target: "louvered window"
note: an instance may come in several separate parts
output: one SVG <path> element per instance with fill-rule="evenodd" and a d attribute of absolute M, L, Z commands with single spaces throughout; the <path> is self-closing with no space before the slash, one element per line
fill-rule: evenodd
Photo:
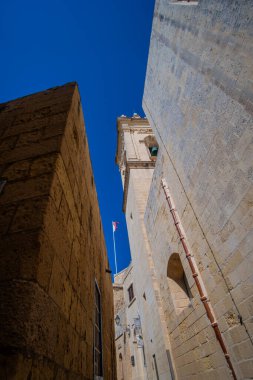
<path fill-rule="evenodd" d="M 134 297 L 133 285 L 132 283 L 128 289 L 129 301 L 130 303 L 132 301 Z"/>

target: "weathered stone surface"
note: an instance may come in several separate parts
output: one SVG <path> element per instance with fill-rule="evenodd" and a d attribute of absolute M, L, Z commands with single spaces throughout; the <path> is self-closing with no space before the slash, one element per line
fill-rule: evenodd
<path fill-rule="evenodd" d="M 253 356 L 251 295 L 253 290 L 252 271 L 252 193 L 253 136 L 252 131 L 253 96 L 252 87 L 253 74 L 252 67 L 252 27 L 253 7 L 250 1 L 212 1 L 204 0 L 197 2 L 171 2 L 160 0 L 156 4 L 143 102 L 143 107 L 158 141 L 160 149 L 150 190 L 145 217 L 145 222 L 154 259 L 155 270 L 160 281 L 160 287 L 166 323 L 169 330 L 173 356 L 178 378 L 231 378 L 225 358 L 220 355 L 220 347 L 212 338 L 213 334 L 205 317 L 194 282 L 161 188 L 161 177 L 166 179 L 188 243 L 222 333 L 238 378 L 245 379 L 252 376 L 252 360 Z M 175 252 L 179 253 L 193 297 L 192 307 L 176 317 L 166 273 L 169 257 Z"/>
<path fill-rule="evenodd" d="M 91 180 L 92 172 L 80 103 L 80 99 L 76 83 L 67 85 L 36 94 L 1 105 L 0 118 L 0 147 L 1 175 L 7 182 L 0 197 L 0 288 L 0 327 L 1 379 L 43 379 L 86 380 L 93 378 L 94 305 L 95 278 L 101 291 L 103 359 L 104 379 L 115 379 L 112 284 L 110 276 L 106 271 L 108 264 L 95 187 Z"/>

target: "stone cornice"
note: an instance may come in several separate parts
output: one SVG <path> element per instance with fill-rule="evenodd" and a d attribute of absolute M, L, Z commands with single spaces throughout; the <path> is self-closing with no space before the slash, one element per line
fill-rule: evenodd
<path fill-rule="evenodd" d="M 149 126 L 145 128 L 138 126 L 132 126 L 126 125 L 128 126 L 122 126 L 121 129 L 122 131 L 127 132 L 132 132 L 137 131 L 139 135 L 140 134 L 144 134 L 151 133 L 153 134 L 153 132 L 151 128 Z"/>

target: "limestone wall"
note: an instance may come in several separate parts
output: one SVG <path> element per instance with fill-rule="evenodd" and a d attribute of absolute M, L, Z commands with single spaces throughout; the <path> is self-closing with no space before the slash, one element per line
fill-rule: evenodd
<path fill-rule="evenodd" d="M 164 380 L 171 378 L 168 359 L 166 353 L 166 349 L 169 349 L 169 343 L 167 339 L 167 335 L 163 328 L 159 307 L 160 301 L 160 292 L 156 285 L 157 276 L 155 272 L 148 238 L 144 224 L 144 215 L 148 194 L 153 172 L 153 169 L 133 169 L 131 170 L 126 213 L 126 217 L 128 229 L 130 246 L 133 263 L 133 275 L 135 282 L 135 289 L 139 312 L 141 317 L 145 350 L 146 354 L 147 370 L 148 376 L 156 376 L 154 368 L 153 355 L 156 355 L 157 364 L 159 373 L 159 378 Z"/>
<path fill-rule="evenodd" d="M 0 375 L 1 379 L 93 379 L 93 343 L 95 278 L 101 291 L 102 315 L 104 379 L 115 379 L 113 311 L 112 286 L 110 276 L 105 270 L 108 264 L 101 222 L 80 101 L 77 85 L 73 83 L 12 101 L 0 106 L 0 163 L 1 179 L 6 178 L 7 182 L 0 196 L 0 257 L 1 297 L 0 322 L 1 326 L 0 343 L 1 356 Z"/>
<path fill-rule="evenodd" d="M 253 197 L 252 176 L 253 150 L 252 115 L 253 111 L 252 70 L 252 28 L 253 5 L 248 1 L 200 1 L 196 4 L 174 4 L 161 0 L 156 2 L 144 95 L 143 106 L 160 146 L 146 212 L 145 221 L 152 250 L 156 272 L 159 279 L 163 305 L 178 375 L 179 379 L 230 378 L 226 362 L 199 300 L 195 286 L 160 185 L 161 178 L 165 177 L 170 189 L 193 255 L 224 338 L 238 378 L 243 379 L 249 378 L 253 375 L 252 316 L 253 289 L 252 264 L 252 201 Z M 193 297 L 191 304 L 177 317 L 175 311 L 167 277 L 167 266 L 169 258 L 175 252 L 179 253 Z"/>

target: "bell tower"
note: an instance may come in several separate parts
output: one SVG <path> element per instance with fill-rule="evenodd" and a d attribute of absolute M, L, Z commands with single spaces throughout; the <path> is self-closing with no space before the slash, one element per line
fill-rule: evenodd
<path fill-rule="evenodd" d="M 169 367 L 166 350 L 169 342 L 165 326 L 163 326 L 164 316 L 161 306 L 160 291 L 156 276 L 151 249 L 144 222 L 149 193 L 159 148 L 153 132 L 147 119 L 135 114 L 131 117 L 127 117 L 123 115 L 117 119 L 117 130 L 118 134 L 117 145 L 116 162 L 119 167 L 124 191 L 123 202 L 123 208 L 126 218 L 132 261 L 132 283 L 135 294 L 135 300 L 134 305 L 139 314 L 135 316 L 140 319 L 143 336 L 143 349 L 145 352 L 145 359 L 143 356 L 143 361 L 145 369 L 145 376 L 139 379 L 155 378 L 154 369 L 156 365 L 169 373 Z M 133 304 L 127 305 L 127 312 L 130 313 Z"/>
<path fill-rule="evenodd" d="M 139 186 L 139 196 L 141 193 L 142 203 L 145 207 L 147 199 L 156 159 L 158 152 L 158 145 L 148 121 L 146 118 L 142 118 L 136 114 L 131 117 L 127 117 L 123 115 L 117 119 L 118 145 L 117 147 L 116 162 L 118 164 L 121 175 L 124 193 L 123 204 L 123 210 L 127 215 L 126 211 L 131 206 L 127 207 L 129 184 L 131 183 L 135 188 Z"/>

